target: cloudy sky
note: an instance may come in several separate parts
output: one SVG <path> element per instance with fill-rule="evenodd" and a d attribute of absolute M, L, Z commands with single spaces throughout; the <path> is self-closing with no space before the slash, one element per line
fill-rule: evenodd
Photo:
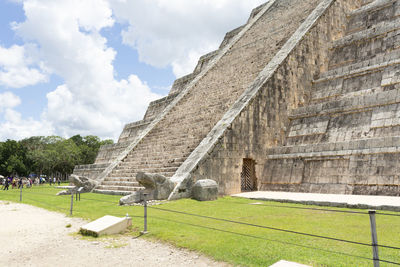
<path fill-rule="evenodd" d="M 192 72 L 200 56 L 217 48 L 227 32 L 245 23 L 252 9 L 267 0 L 48 0 L 0 0 L 0 141 L 7 139 L 20 139 L 36 135 L 57 135 L 68 137 L 78 134 L 85 135 L 97 135 L 103 138 L 118 138 L 124 124 L 142 119 L 149 102 L 166 95 L 175 79 Z"/>

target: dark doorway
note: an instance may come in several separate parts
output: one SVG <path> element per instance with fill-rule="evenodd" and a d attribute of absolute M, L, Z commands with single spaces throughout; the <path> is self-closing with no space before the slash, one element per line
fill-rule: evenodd
<path fill-rule="evenodd" d="M 243 159 L 243 164 L 241 176 L 241 192 L 257 191 L 257 181 L 255 173 L 255 161 L 251 159 Z"/>

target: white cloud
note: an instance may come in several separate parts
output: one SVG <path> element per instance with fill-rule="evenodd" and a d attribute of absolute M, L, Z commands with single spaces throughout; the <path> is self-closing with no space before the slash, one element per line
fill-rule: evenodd
<path fill-rule="evenodd" d="M 0 95 L 0 112 L 2 112 L 7 109 L 13 108 L 19 105 L 20 105 L 21 101 L 19 97 L 10 92 L 6 92 L 1 94 Z"/>
<path fill-rule="evenodd" d="M 151 92 L 150 88 L 137 77 L 133 75 L 127 80 L 118 81 L 114 79 L 114 70 L 113 63 L 116 53 L 113 49 L 107 46 L 107 40 L 98 32 L 104 28 L 112 26 L 114 21 L 107 1 L 91 0 L 82 1 L 78 0 L 59 1 L 47 0 L 25 0 L 23 4 L 26 17 L 24 22 L 14 24 L 14 29 L 20 37 L 29 42 L 36 42 L 40 48 L 40 54 L 47 68 L 64 79 L 66 83 L 59 86 L 53 91 L 47 94 L 48 104 L 41 119 L 44 124 L 49 123 L 54 127 L 56 135 L 69 136 L 76 134 L 94 134 L 104 137 L 118 137 L 124 124 L 132 121 L 141 119 L 149 102 L 161 97 Z"/>
<path fill-rule="evenodd" d="M 35 53 L 36 48 L 32 45 L 22 46 L 14 45 L 9 48 L 5 48 L 0 45 L 0 85 L 4 85 L 7 87 L 15 88 L 19 88 L 24 87 L 30 85 L 34 85 L 38 83 L 47 81 L 48 77 L 47 72 L 43 66 L 41 61 L 40 63 L 32 57 Z"/>
<path fill-rule="evenodd" d="M 46 120 L 50 121 L 57 125 L 59 134 L 63 136 L 70 136 L 73 132 L 85 135 L 95 133 L 101 136 L 110 136 L 116 138 L 120 133 L 124 123 L 141 119 L 149 101 L 154 100 L 160 96 L 152 93 L 146 84 L 142 83 L 137 76 L 131 75 L 128 80 L 124 80 L 110 84 L 110 90 L 99 90 L 93 98 L 83 98 L 74 97 L 73 91 L 65 85 L 60 86 L 54 91 L 47 95 L 48 101 L 48 106 L 45 115 Z"/>
<path fill-rule="evenodd" d="M 129 45 L 138 50 L 140 60 L 153 66 L 159 67 L 172 66 L 174 73 L 177 77 L 192 72 L 200 56 L 218 48 L 226 32 L 245 23 L 249 16 L 251 9 L 265 2 L 265 0 L 181 0 L 155 0 L 141 1 L 109 0 L 117 18 L 123 22 L 128 22 L 129 26 L 122 34 L 124 43 Z"/>
<path fill-rule="evenodd" d="M 4 140 L 8 138 L 16 140 L 22 139 L 31 136 L 44 136 L 51 135 L 55 132 L 50 123 L 43 121 L 38 121 L 31 118 L 25 119 L 22 118 L 20 113 L 10 108 L 5 110 L 4 119 L 6 120 L 0 126 L 0 139 Z"/>
<path fill-rule="evenodd" d="M 56 74 L 65 81 L 47 95 L 48 104 L 39 120 L 24 118 L 14 108 L 20 104 L 20 99 L 12 94 L 0 97 L 0 104 L 8 102 L 8 106 L 0 107 L 4 113 L 4 121 L 0 126 L 0 138 L 21 138 L 30 136 L 55 134 L 63 136 L 94 134 L 103 137 L 118 137 L 124 124 L 141 119 L 149 102 L 160 97 L 152 92 L 146 83 L 133 74 L 127 80 L 116 80 L 113 62 L 117 52 L 107 44 L 107 39 L 101 35 L 101 30 L 113 26 L 116 20 L 128 24 L 122 34 L 124 43 L 137 50 L 141 61 L 156 67 L 171 66 L 176 76 L 181 76 L 192 71 L 201 55 L 217 49 L 226 32 L 246 22 L 252 8 L 266 0 L 156 0 L 137 1 L 115 0 L 12 0 L 22 4 L 26 17 L 25 21 L 12 24 L 13 29 L 26 45 L 7 48 L 0 47 L 0 83 L 9 87 L 21 87 L 45 81 L 50 74 Z"/>
<path fill-rule="evenodd" d="M 8 138 L 13 139 L 21 139 L 29 136 L 36 135 L 50 135 L 54 133 L 54 131 L 49 123 L 42 120 L 38 121 L 31 118 L 25 119 L 22 118 L 20 113 L 14 110 L 14 108 L 20 105 L 21 101 L 19 97 L 10 92 L 7 92 L 0 94 L 0 112 L 3 116 L 3 121 L 0 125 L 0 141 Z"/>

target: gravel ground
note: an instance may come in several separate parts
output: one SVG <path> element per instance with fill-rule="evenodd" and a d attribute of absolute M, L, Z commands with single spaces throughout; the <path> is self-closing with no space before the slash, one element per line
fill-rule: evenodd
<path fill-rule="evenodd" d="M 229 266 L 228 264 L 217 262 L 195 253 L 163 244 L 147 241 L 142 239 L 123 236 L 109 237 L 96 240 L 84 240 L 73 234 L 77 232 L 81 226 L 88 222 L 75 218 L 69 218 L 62 214 L 23 204 L 3 202 L 0 201 L 0 266 L 130 266 Z M 70 229 L 65 226 L 71 224 Z"/>

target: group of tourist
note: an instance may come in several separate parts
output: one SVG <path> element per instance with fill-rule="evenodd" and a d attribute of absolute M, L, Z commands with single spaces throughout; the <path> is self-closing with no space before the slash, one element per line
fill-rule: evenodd
<path fill-rule="evenodd" d="M 9 190 L 10 184 L 12 189 L 16 188 L 19 189 L 24 187 L 24 185 L 28 188 L 32 187 L 33 185 L 37 185 L 44 184 L 47 182 L 45 177 L 37 177 L 33 180 L 29 177 L 30 178 L 21 177 L 23 178 L 13 177 L 6 177 L 8 178 L 3 178 L 1 182 L 2 188 L 0 189 L 5 190 Z M 61 182 L 59 178 L 50 178 L 52 177 L 48 178 L 48 181 L 50 185 L 54 184 L 55 186 L 56 182 L 59 186 Z"/>

